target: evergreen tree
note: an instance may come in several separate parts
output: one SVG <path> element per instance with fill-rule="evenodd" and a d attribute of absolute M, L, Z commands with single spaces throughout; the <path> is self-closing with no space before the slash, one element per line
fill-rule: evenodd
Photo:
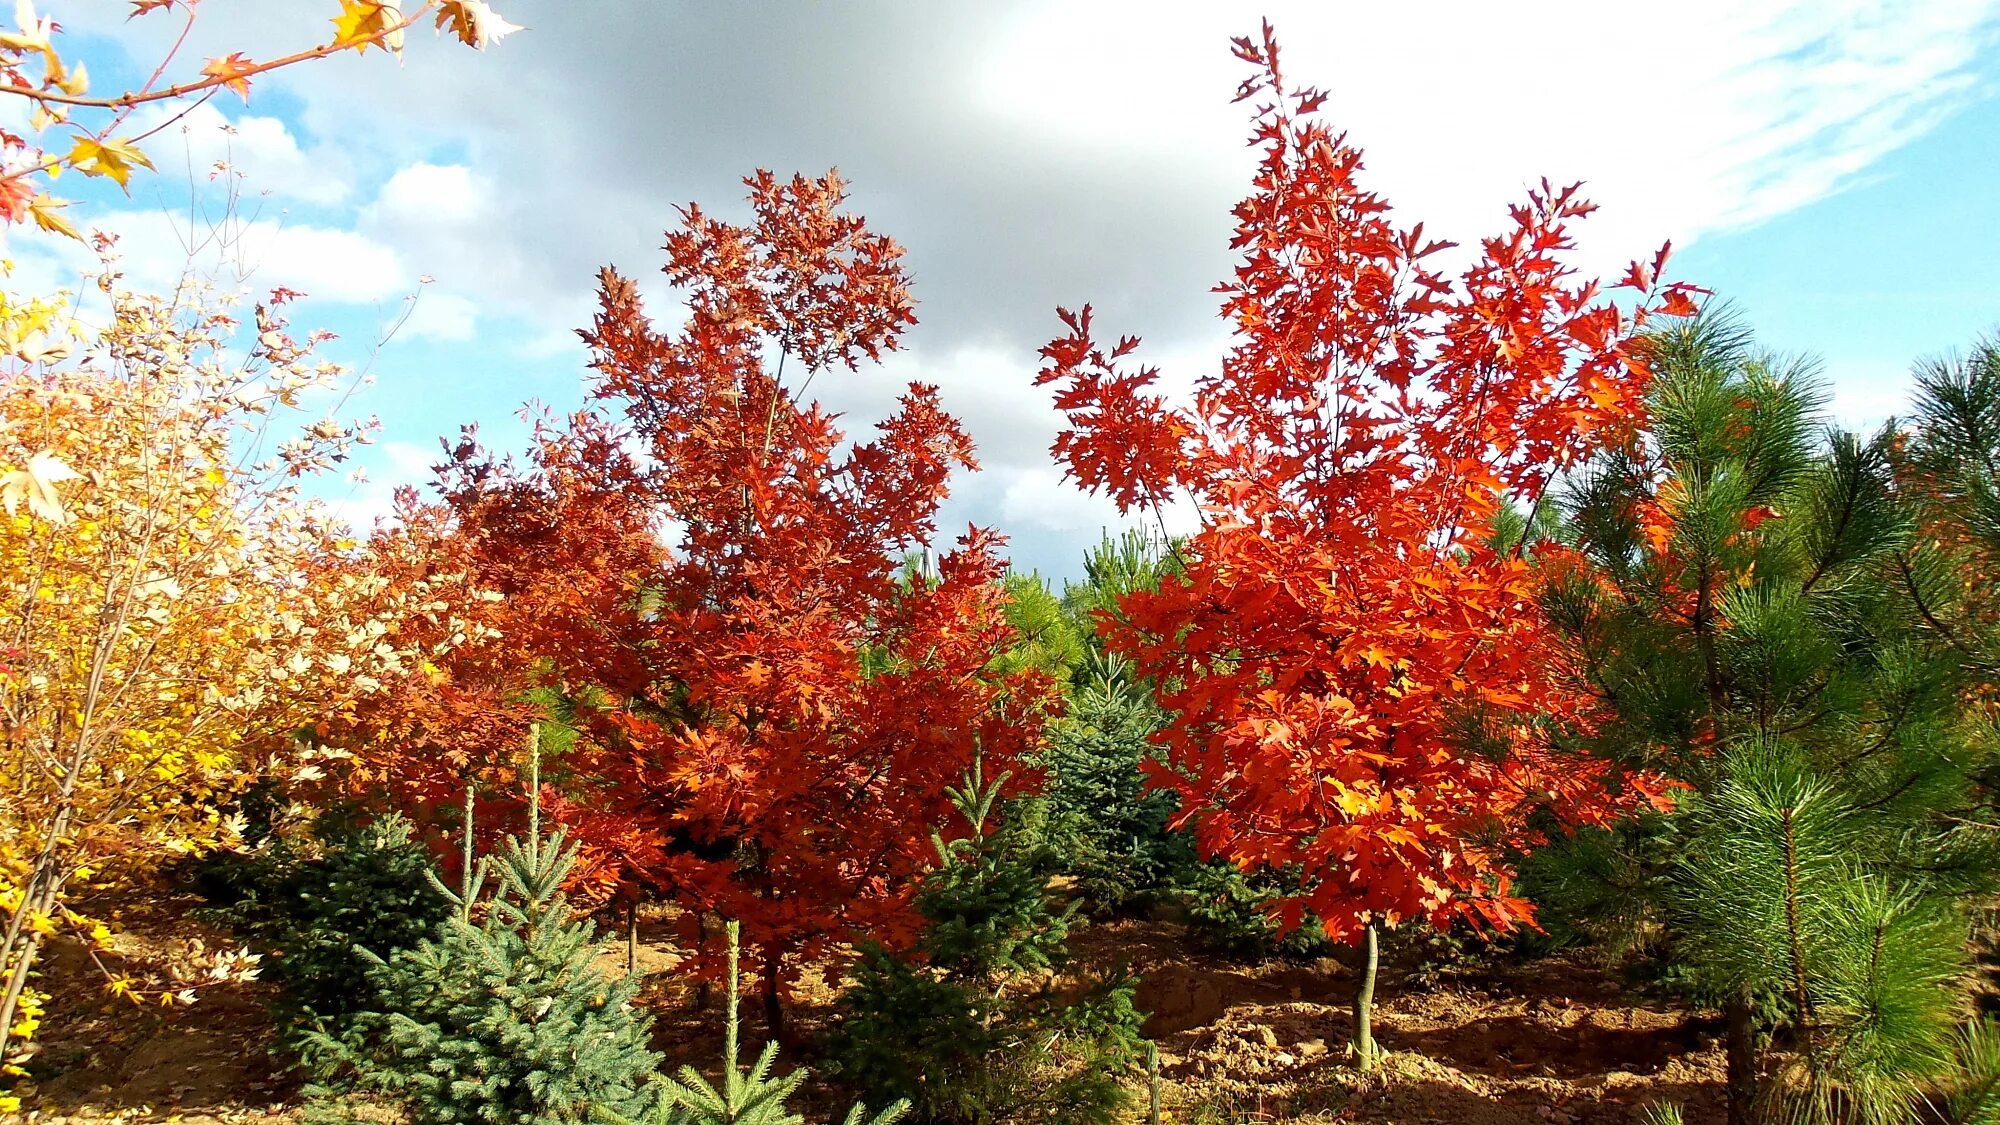
<path fill-rule="evenodd" d="M 1980 702 L 1992 705 L 2000 675 L 2000 338 L 1980 341 L 1968 355 L 1923 362 L 1915 372 L 1916 394 L 1909 432 L 1894 448 L 1897 488 L 1914 513 L 1920 532 L 1896 572 L 1907 592 L 1936 633 L 1980 671 Z"/>
<path fill-rule="evenodd" d="M 248 853 L 221 852 L 198 862 L 196 884 L 213 905 L 212 913 L 262 956 L 263 978 L 281 986 L 274 1008 L 292 1046 L 309 1049 L 313 1030 L 340 1036 L 356 1010 L 367 1007 L 375 999 L 361 950 L 387 958 L 431 935 L 450 912 L 450 902 L 434 883 L 429 856 L 406 819 L 393 813 L 366 822 L 331 809 L 304 826 L 285 826 L 262 837 Z"/>
<path fill-rule="evenodd" d="M 1088 622 L 1081 627 L 1039 574 L 1010 573 L 1003 580 L 1008 599 L 1004 613 L 1017 638 L 995 662 L 1003 673 L 1012 673 L 1023 668 L 1039 668 L 1061 684 L 1066 685 L 1086 661 Z"/>
<path fill-rule="evenodd" d="M 1120 615 L 1119 600 L 1132 592 L 1157 589 L 1162 581 L 1181 574 L 1178 540 L 1158 537 L 1136 529 L 1128 529 L 1115 538 L 1107 533 L 1085 555 L 1083 581 L 1065 583 L 1063 602 L 1084 635 L 1095 641 L 1094 618 L 1099 614 Z"/>
<path fill-rule="evenodd" d="M 1653 339 L 1652 432 L 1648 441 L 1601 459 L 1575 481 L 1564 504 L 1569 544 L 1539 552 L 1551 579 L 1550 612 L 1571 639 L 1576 673 L 1607 705 L 1597 740 L 1683 785 L 1671 811 L 1555 851 L 1538 874 L 1567 905 L 1607 904 L 1616 923 L 1654 928 L 1698 995 L 1726 1008 L 1731 1121 L 1763 1113 L 1816 1121 L 1905 1121 L 1925 1086 L 1950 1070 L 1966 972 L 1967 904 L 1994 883 L 1993 838 L 1963 824 L 1984 799 L 1976 775 L 1994 755 L 1993 731 L 1963 707 L 1968 670 L 1892 577 L 1912 544 L 1910 515 L 1890 487 L 1890 439 L 1819 432 L 1809 367 L 1759 354 L 1747 332 L 1724 316 L 1685 323 Z"/>
<path fill-rule="evenodd" d="M 998 827 L 991 824 L 1005 775 L 986 785 L 976 769 L 953 795 L 970 835 L 952 841 L 933 835 L 939 863 L 925 882 L 917 905 L 928 926 L 912 951 L 900 956 L 878 946 L 865 951 L 843 996 L 829 1051 L 841 1077 L 876 1095 L 908 1099 L 919 1121 L 1093 1123 L 1111 1121 L 1129 1100 L 1120 1078 L 1140 1058 L 1139 1015 L 1131 1006 L 1135 981 L 1128 977 L 1065 985 L 1059 975 L 1076 904 L 1057 910 L 1048 884 L 1057 864 L 1029 803 L 1017 803 Z"/>
<path fill-rule="evenodd" d="M 355 1018 L 356 1033 L 340 1041 L 320 1035 L 317 1046 L 347 1064 L 347 1079 L 356 1090 L 379 1093 L 402 1108 L 416 1125 L 559 1125 L 588 1120 L 596 1110 L 634 1117 L 647 1113 L 661 1095 L 649 1082 L 658 1056 L 648 1048 L 650 1020 L 631 1005 L 639 979 L 631 975 L 612 983 L 590 966 L 596 951 L 595 926 L 573 914 L 560 889 L 578 854 L 560 830 L 545 840 L 539 825 L 538 769 L 532 783 L 528 835 L 506 839 L 497 864 L 471 863 L 469 818 L 465 884 L 453 892 L 432 874 L 437 889 L 456 908 L 439 935 L 384 959 L 363 950 L 380 1008 Z M 498 880 L 493 894 L 481 895 L 490 867 Z"/>
<path fill-rule="evenodd" d="M 803 1067 L 777 1079 L 769 1076 L 779 1048 L 775 1042 L 767 1043 L 755 1064 L 747 1072 L 739 1068 L 739 923 L 732 921 L 727 926 L 728 949 L 723 1082 L 719 1089 L 692 1068 L 683 1066 L 677 1078 L 659 1078 L 654 1088 L 660 1094 L 645 1125 L 801 1125 L 803 1117 L 787 1110 L 787 1102 L 810 1075 Z M 867 1125 L 894 1125 L 909 1109 L 907 1101 L 897 1101 L 867 1120 Z M 600 1109 L 597 1116 L 610 1125 L 635 1125 L 634 1120 L 613 1110 Z M 861 1125 L 865 1109 L 856 1103 L 845 1118 L 845 1125 Z"/>
<path fill-rule="evenodd" d="M 1072 690 L 1068 714 L 1050 726 L 1040 764 L 1046 772 L 1045 793 L 1052 839 L 1066 873 L 1074 877 L 1078 898 L 1094 914 L 1114 914 L 1165 896 L 1178 874 L 1198 864 L 1190 838 L 1168 828 L 1178 803 L 1174 793 L 1145 787 L 1146 764 L 1157 761 L 1151 737 L 1166 720 L 1144 685 L 1135 682 L 1125 660 L 1092 650 L 1080 683 Z"/>

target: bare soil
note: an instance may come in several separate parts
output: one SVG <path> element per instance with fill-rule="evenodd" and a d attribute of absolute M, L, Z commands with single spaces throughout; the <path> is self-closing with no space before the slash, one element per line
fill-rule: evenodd
<path fill-rule="evenodd" d="M 1289 1121 L 1397 1122 L 1412 1125 L 1590 1125 L 1627 1122 L 1654 1100 L 1681 1104 L 1692 1125 L 1722 1120 L 1720 1029 L 1715 1022 L 1628 992 L 1611 970 L 1575 955 L 1489 965 L 1437 981 L 1386 965 L 1376 1011 L 1376 1034 L 1389 1057 L 1373 1075 L 1356 1072 L 1347 1047 L 1354 971 L 1337 959 L 1246 965 L 1189 951 L 1177 924 L 1157 921 L 1121 921 L 1090 926 L 1076 935 L 1080 960 L 1091 965 L 1128 964 L 1142 976 L 1137 1006 L 1151 1014 L 1145 1032 L 1158 1043 L 1163 1121 L 1201 1125 Z M 296 1119 L 298 1081 L 269 1053 L 276 1037 L 264 1010 L 269 986 L 254 984 L 212 987 L 192 1008 L 142 1008 L 103 995 L 101 971 L 74 950 L 51 956 L 46 987 L 66 999 L 44 1026 L 30 1121 L 87 1125 L 116 1120 L 181 1122 L 196 1125 Z M 720 986 L 703 993 L 682 971 L 671 920 L 659 916 L 642 925 L 637 970 L 646 978 L 642 998 L 656 1016 L 656 1043 L 671 1067 L 686 1062 L 713 1076 L 720 1052 Z M 224 939 L 169 912 L 128 929 L 121 950 L 140 960 L 170 956 L 187 942 Z M 832 990 L 814 980 L 787 1008 L 794 1043 L 809 1044 L 831 1011 Z M 765 1039 L 752 977 L 743 1004 L 746 1055 Z M 600 963 L 613 976 L 625 972 L 624 937 L 608 930 Z M 1144 1120 L 1147 1083 L 1139 1077 L 1135 1119 Z M 790 1063 L 811 1062 L 800 1046 L 782 1056 Z"/>

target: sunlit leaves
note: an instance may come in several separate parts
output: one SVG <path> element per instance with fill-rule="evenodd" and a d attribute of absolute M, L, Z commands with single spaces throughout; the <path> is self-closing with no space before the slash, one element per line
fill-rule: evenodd
<path fill-rule="evenodd" d="M 33 455 L 23 467 L 0 473 L 0 504 L 10 516 L 15 516 L 24 505 L 29 514 L 59 526 L 69 522 L 69 517 L 54 486 L 61 482 L 78 479 L 79 475 L 50 452 L 44 450 Z"/>
<path fill-rule="evenodd" d="M 1361 152 L 1317 119 L 1325 95 L 1286 82 L 1269 26 L 1260 38 L 1236 40 L 1235 53 L 1254 69 L 1238 96 L 1254 106 L 1252 193 L 1235 209 L 1238 268 L 1218 290 L 1236 338 L 1219 371 L 1196 379 L 1190 406 L 1164 395 L 1157 370 L 1134 362 L 1135 339 L 1100 344 L 1088 309 L 1059 313 L 1068 332 L 1045 347 L 1039 378 L 1070 422 L 1053 449 L 1075 479 L 1134 510 L 1191 500 L 1204 522 L 1183 548 L 1183 580 L 1126 596 L 1101 622 L 1109 644 L 1155 684 L 1176 722 L 1161 736 L 1173 761 L 1154 780 L 1178 791 L 1203 848 L 1244 864 L 1302 871 L 1301 903 L 1341 937 L 1369 922 L 1460 918 L 1506 928 L 1528 916 L 1508 884 L 1508 854 L 1532 845 L 1531 813 L 1588 821 L 1611 807 L 1605 766 L 1561 752 L 1563 729 L 1588 724 L 1587 703 L 1553 679 L 1532 577 L 1515 552 L 1495 549 L 1489 531 L 1512 499 L 1532 506 L 1553 475 L 1624 432 L 1639 414 L 1645 371 L 1628 346 L 1640 322 L 1683 305 L 1658 279 L 1665 255 L 1627 278 L 1642 291 L 1624 312 L 1564 262 L 1569 225 L 1592 210 L 1574 188 L 1540 184 L 1454 277 L 1432 263 L 1449 245 L 1391 222 L 1389 204 L 1361 184 Z"/>
<path fill-rule="evenodd" d="M 74 891 L 113 892 L 169 855 L 194 854 L 227 842 L 235 829 L 222 807 L 259 770 L 290 754 L 298 732 L 409 676 L 450 649 L 452 606 L 477 599 L 453 573 L 433 567 L 412 575 L 378 553 L 339 548 L 338 529 L 298 491 L 297 477 L 345 456 L 354 428 L 309 426 L 270 459 L 247 464 L 235 443 L 241 434 L 283 435 L 288 400 L 338 383 L 342 372 L 317 360 L 268 306 L 255 309 L 253 339 L 239 339 L 237 313 L 192 281 L 166 299 L 126 292 L 106 277 L 107 319 L 89 330 L 68 320 L 65 300 L 0 300 L 0 419 L 0 765 L 0 908 L 5 908 L 0 983 L 15 997 L 51 920 L 91 930 L 67 905 Z M 390 642 L 413 618 L 437 621 L 445 637 L 419 650 Z M 135 991 L 149 1001 L 178 1001 L 187 985 Z M 20 1014 L 0 1006 L 0 1025 Z"/>
<path fill-rule="evenodd" d="M 446 28 L 464 44 L 480 50 L 523 28 L 499 16 L 485 0 L 441 0 L 436 17 L 437 27 Z"/>
<path fill-rule="evenodd" d="M 402 29 L 406 22 L 399 5 L 381 0 L 340 0 L 340 12 L 331 20 L 335 29 L 332 41 L 336 47 L 351 48 L 362 54 L 371 47 L 379 47 L 392 53 L 400 54 L 403 42 Z"/>
<path fill-rule="evenodd" d="M 131 172 L 134 167 L 153 168 L 151 160 L 129 140 L 82 137 L 77 139 L 63 163 L 89 176 L 101 176 L 109 178 L 122 187 L 128 187 Z"/>
<path fill-rule="evenodd" d="M 401 56 L 405 30 L 427 15 L 464 44 L 481 49 L 521 28 L 497 14 L 486 0 L 418 0 L 409 8 L 382 0 L 339 0 L 330 36 L 303 49 L 257 61 L 236 50 L 206 59 L 194 73 L 174 74 L 178 47 L 169 49 L 142 85 L 116 93 L 91 96 L 86 62 L 66 58 L 56 42 L 61 26 L 35 11 L 33 0 L 17 0 L 12 31 L 0 26 L 0 96 L 25 100 L 26 136 L 0 129 L 0 225 L 33 221 L 41 231 L 81 240 L 84 236 L 75 223 L 60 213 L 70 202 L 50 196 L 42 187 L 70 168 L 128 187 L 133 169 L 154 167 L 139 146 L 144 137 L 118 136 L 140 105 L 201 97 L 227 88 L 248 102 L 252 79 L 270 71 L 338 53 L 377 50 Z M 176 43 L 185 41 L 200 12 L 194 0 L 133 0 L 132 17 L 179 12 L 186 23 Z"/>
<path fill-rule="evenodd" d="M 971 442 L 931 386 L 913 382 L 875 432 L 848 440 L 802 386 L 888 354 L 914 319 L 900 247 L 845 209 L 846 187 L 837 175 L 782 178 L 761 171 L 747 179 L 747 219 L 733 223 L 690 203 L 666 238 L 666 274 L 686 295 L 686 320 L 668 327 L 649 320 L 633 282 L 610 268 L 600 273 L 599 312 L 584 336 L 594 356 L 593 408 L 566 419 L 542 419 L 523 464 L 487 453 L 470 434 L 447 450 L 436 507 L 412 508 L 410 538 L 436 561 L 464 564 L 508 600 L 480 611 L 498 639 L 457 652 L 432 690 L 382 700 L 381 719 L 402 733 L 364 748 L 357 766 L 369 778 L 426 778 L 439 788 L 495 766 L 531 707 L 563 722 L 565 787 L 549 806 L 585 845 L 584 880 L 644 886 L 691 909 L 741 918 L 747 937 L 794 972 L 792 956 L 862 932 L 891 938 L 911 924 L 910 888 L 933 859 L 923 827 L 944 819 L 950 787 L 979 753 L 997 771 L 1035 741 L 1052 692 L 1045 672 L 995 665 L 1011 640 L 994 535 L 970 528 L 930 573 L 905 579 L 893 560 L 930 542 L 951 473 L 973 465 Z"/>
<path fill-rule="evenodd" d="M 227 55 L 208 60 L 200 70 L 203 75 L 220 81 L 223 86 L 235 92 L 247 103 L 250 90 L 248 78 L 256 69 L 256 64 L 241 52 L 233 52 Z"/>

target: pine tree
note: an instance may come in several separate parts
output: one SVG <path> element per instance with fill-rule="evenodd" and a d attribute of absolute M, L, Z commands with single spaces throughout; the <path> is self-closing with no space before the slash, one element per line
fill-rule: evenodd
<path fill-rule="evenodd" d="M 1131 1005 L 1136 981 L 1125 976 L 1064 986 L 1059 977 L 1077 904 L 1056 908 L 1048 884 L 1057 864 L 1029 802 L 1017 802 L 997 828 L 992 823 L 1006 775 L 986 784 L 976 766 L 953 798 L 970 834 L 950 841 L 934 833 L 938 864 L 924 883 L 917 905 L 928 925 L 914 949 L 901 956 L 878 946 L 866 950 L 844 995 L 829 1050 L 842 1078 L 876 1094 L 908 1099 L 918 1120 L 928 1122 L 1098 1123 L 1112 1120 L 1130 1098 L 1119 1078 L 1140 1059 L 1139 1014 Z"/>
<path fill-rule="evenodd" d="M 385 1096 L 419 1125 L 568 1125 L 602 1110 L 635 1117 L 649 1112 L 661 1095 L 649 1082 L 659 1055 L 648 1049 L 650 1019 L 631 1005 L 639 980 L 631 975 L 612 983 L 592 967 L 597 937 L 593 924 L 573 913 L 561 891 L 578 853 L 561 830 L 544 839 L 539 826 L 539 770 L 532 767 L 528 835 L 506 839 L 497 864 L 471 863 L 469 822 L 465 882 L 455 891 L 432 879 L 455 909 L 440 935 L 383 959 L 365 951 L 380 1010 L 355 1017 L 358 1032 L 338 1041 L 321 1035 L 317 1046 L 347 1063 L 352 1087 Z M 489 871 L 498 878 L 492 895 L 482 895 Z"/>
<path fill-rule="evenodd" d="M 1968 355 L 1926 361 L 1916 369 L 1916 399 L 1907 436 L 1894 447 L 1897 488 L 1915 514 L 1921 532 L 1900 564 L 1897 576 L 1937 634 L 1981 672 L 1980 700 L 1991 706 L 2000 680 L 2000 561 L 2000 338 L 1980 341 Z"/>
<path fill-rule="evenodd" d="M 1761 1113 L 1815 1121 L 1906 1121 L 1926 1086 L 1951 1070 L 1966 971 L 1967 903 L 1994 884 L 1993 838 L 1962 823 L 1984 801 L 1976 775 L 1994 756 L 1993 730 L 1963 707 L 1968 670 L 1892 578 L 1912 545 L 1912 518 L 1890 484 L 1891 434 L 1868 440 L 1818 429 L 1810 367 L 1769 357 L 1727 316 L 1704 316 L 1653 338 L 1652 433 L 1645 442 L 1601 458 L 1574 482 L 1563 508 L 1571 544 L 1539 552 L 1552 581 L 1548 611 L 1569 638 L 1576 674 L 1606 706 L 1596 741 L 1682 784 L 1673 809 L 1608 834 L 1582 836 L 1550 857 L 1542 883 L 1611 881 L 1566 899 L 1612 906 L 1616 922 L 1654 927 L 1699 996 L 1727 1010 L 1731 1122 Z"/>

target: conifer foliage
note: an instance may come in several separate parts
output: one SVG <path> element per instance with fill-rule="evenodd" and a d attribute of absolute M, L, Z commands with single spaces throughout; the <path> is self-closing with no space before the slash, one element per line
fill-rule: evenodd
<path fill-rule="evenodd" d="M 419 1125 L 566 1125 L 587 1120 L 600 1109 L 635 1117 L 648 1111 L 661 1093 L 649 1083 L 659 1056 L 647 1046 L 651 1019 L 633 1007 L 638 977 L 609 981 L 594 967 L 596 928 L 572 913 L 561 889 L 577 858 L 563 831 L 541 835 L 538 801 L 533 799 L 526 837 L 508 837 L 495 863 L 469 864 L 463 885 L 455 891 L 436 885 L 457 910 L 439 935 L 385 959 L 367 954 L 381 1009 L 356 1017 L 356 1033 L 343 1042 L 322 1035 L 316 1046 L 350 1065 L 353 1086 L 385 1096 Z M 491 895 L 483 893 L 489 873 L 496 881 Z"/>
<path fill-rule="evenodd" d="M 842 1078 L 878 1095 L 907 1098 L 920 1122 L 978 1122 L 1097 1123 L 1112 1120 L 1129 1099 L 1121 1081 L 1140 1057 L 1139 1014 L 1131 1007 L 1135 980 L 1122 976 L 1096 981 L 1061 981 L 1076 903 L 1057 909 L 1049 885 L 1056 862 L 1024 802 L 995 825 L 1005 774 L 987 783 L 976 766 L 953 796 L 969 835 L 955 839 L 932 836 L 938 864 L 924 882 L 917 904 L 928 925 L 913 950 L 900 955 L 876 944 L 865 952 L 842 999 L 831 1052 Z"/>
<path fill-rule="evenodd" d="M 429 853 L 413 836 L 411 823 L 394 812 L 366 822 L 328 810 L 309 825 L 284 825 L 251 848 L 204 857 L 197 867 L 197 885 L 213 904 L 212 913 L 262 956 L 260 976 L 283 989 L 274 1014 L 291 1029 L 315 1028 L 339 1036 L 355 1010 L 369 1006 L 375 997 L 360 949 L 385 959 L 431 935 L 450 913 L 450 903 L 435 885 Z"/>
<path fill-rule="evenodd" d="M 1681 784 L 1673 815 L 1584 846 L 1597 859 L 1568 865 L 1572 883 L 1617 872 L 1615 893 L 1585 892 L 1582 900 L 1617 901 L 1622 922 L 1663 925 L 1670 954 L 1702 995 L 1728 1009 L 1731 1120 L 1769 1111 L 1819 1121 L 1907 1119 L 1928 1085 L 1951 1070 L 1963 1006 L 1970 904 L 1995 884 L 1994 834 L 1978 826 L 1989 799 L 1979 779 L 1996 751 L 1993 727 L 1963 705 L 1975 668 L 1896 580 L 1919 545 L 1910 511 L 1895 500 L 1889 433 L 1872 440 L 1819 430 L 1810 368 L 1766 355 L 1727 317 L 1709 316 L 1657 333 L 1648 350 L 1655 371 L 1649 440 L 1601 455 L 1565 498 L 1571 544 L 1539 552 L 1552 581 L 1546 611 L 1567 638 L 1576 679 L 1607 704 L 1598 742 Z"/>

